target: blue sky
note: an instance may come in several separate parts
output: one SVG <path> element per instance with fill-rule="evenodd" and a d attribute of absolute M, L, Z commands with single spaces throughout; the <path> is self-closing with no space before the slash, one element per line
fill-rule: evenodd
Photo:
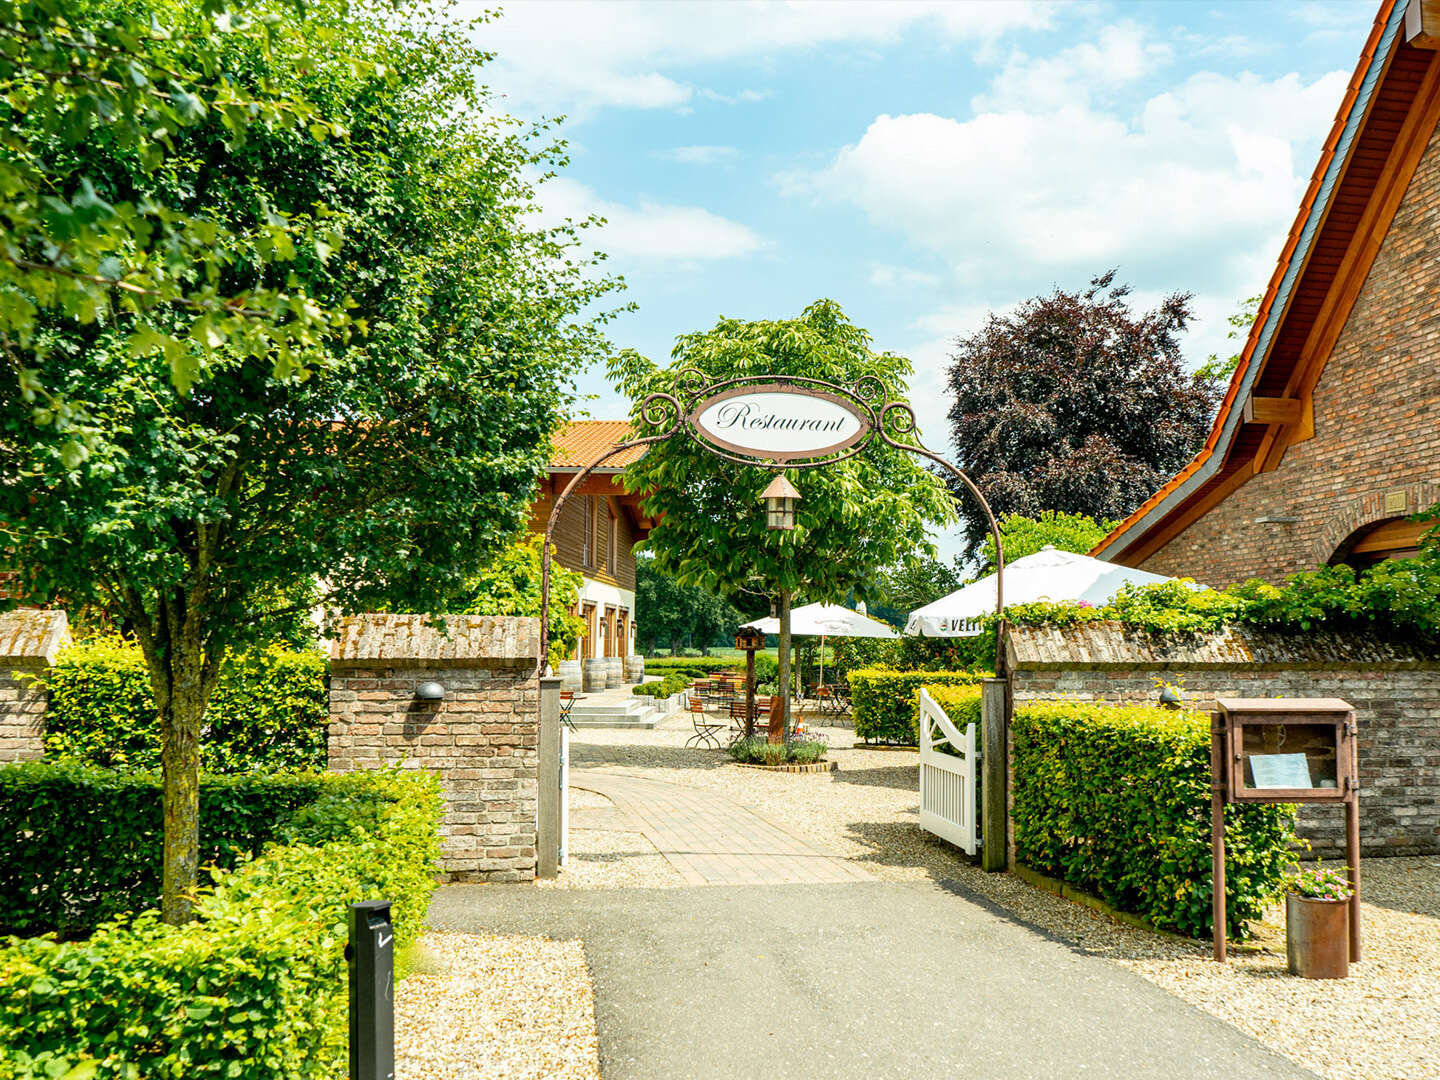
<path fill-rule="evenodd" d="M 541 192 L 548 214 L 603 214 L 610 222 L 596 237 L 638 308 L 611 325 L 611 340 L 660 360 L 680 333 L 710 327 L 718 317 L 787 318 L 817 297 L 832 297 L 886 349 L 910 356 L 917 368 L 910 390 L 928 444 L 946 446 L 944 370 L 951 340 L 976 329 L 987 315 L 1054 287 L 1076 288 L 1113 266 L 1146 306 L 1174 290 L 1194 292 L 1197 317 L 1185 349 L 1192 364 L 1227 348 L 1225 320 L 1241 298 L 1263 290 L 1376 11 L 1376 2 L 1077 3 L 509 3 L 476 39 L 498 56 L 483 76 L 514 116 L 565 116 L 573 163 Z M 627 411 L 596 370 L 580 380 L 590 416 L 619 417 Z"/>

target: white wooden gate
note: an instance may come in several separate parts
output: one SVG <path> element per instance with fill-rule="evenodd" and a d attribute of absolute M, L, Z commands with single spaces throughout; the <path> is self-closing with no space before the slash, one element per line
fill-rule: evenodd
<path fill-rule="evenodd" d="M 925 690 L 919 690 L 920 709 L 920 799 L 919 822 L 922 828 L 974 855 L 979 847 L 977 820 L 978 803 L 976 779 L 979 754 L 976 744 L 976 725 L 971 723 L 960 733 L 945 712 Z M 953 754 L 937 749 L 946 743 L 953 749 Z"/>

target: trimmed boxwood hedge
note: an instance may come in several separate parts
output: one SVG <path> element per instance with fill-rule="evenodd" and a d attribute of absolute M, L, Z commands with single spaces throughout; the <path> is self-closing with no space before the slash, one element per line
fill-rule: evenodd
<path fill-rule="evenodd" d="M 957 671 L 898 671 L 886 668 L 853 669 L 849 674 L 851 709 L 857 736 L 868 741 L 915 745 L 918 739 L 918 690 L 923 687 L 971 686 L 988 676 L 984 673 Z"/>
<path fill-rule="evenodd" d="M 0 767 L 0 933 L 83 932 L 118 914 L 157 906 L 160 892 L 163 823 L 160 777 L 153 773 L 125 773 L 66 763 L 34 762 Z M 203 776 L 200 787 L 200 865 L 231 868 L 241 855 L 260 851 L 301 806 L 316 801 L 328 780 L 322 773 Z"/>
<path fill-rule="evenodd" d="M 197 920 L 181 928 L 162 925 L 153 911 L 103 924 L 85 941 L 59 942 L 50 937 L 0 940 L 0 1077 L 218 1078 L 252 1080 L 318 1080 L 344 1074 L 347 1051 L 346 917 L 348 904 L 367 899 L 390 899 L 398 958 L 416 938 L 434 887 L 441 805 L 437 783 L 425 774 L 384 772 L 318 777 L 315 797 L 277 825 L 278 841 L 200 893 Z M 76 794 L 96 795 L 93 778 L 81 778 Z"/>
<path fill-rule="evenodd" d="M 294 651 L 272 646 L 235 657 L 225 662 L 206 712 L 201 742 L 202 768 L 217 773 L 325 767 L 328 716 L 327 659 L 319 650 Z M 46 756 L 71 758 L 104 768 L 159 769 L 160 739 L 148 671 L 138 646 L 109 636 L 84 642 L 63 651 L 41 681 L 50 693 L 44 740 Z"/>
<path fill-rule="evenodd" d="M 1157 708 L 1036 702 L 1017 706 L 1013 719 L 1013 825 L 1017 861 L 1046 875 L 1069 882 L 1121 910 L 1141 916 L 1157 927 L 1196 937 L 1208 936 L 1212 929 L 1210 733 L 1206 716 Z M 1236 938 L 1245 935 L 1247 922 L 1260 916 L 1266 903 L 1280 893 L 1294 835 L 1295 806 L 1245 804 L 1227 806 L 1227 931 Z"/>
<path fill-rule="evenodd" d="M 683 674 L 691 678 L 703 678 L 721 671 L 744 671 L 744 660 L 739 658 L 697 657 L 645 657 L 645 674 L 650 675 L 665 675 L 673 673 Z"/>
<path fill-rule="evenodd" d="M 632 688 L 632 693 L 641 696 L 649 696 L 661 699 L 668 698 L 686 688 L 693 681 L 688 677 L 678 673 L 668 673 L 660 681 L 638 684 Z"/>

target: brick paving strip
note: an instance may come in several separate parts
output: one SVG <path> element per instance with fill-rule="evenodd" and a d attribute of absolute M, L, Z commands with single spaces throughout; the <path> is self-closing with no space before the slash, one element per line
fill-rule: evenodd
<path fill-rule="evenodd" d="M 817 847 L 790 830 L 759 815 L 720 794 L 593 768 L 572 771 L 570 785 L 606 796 L 632 819 L 638 829 L 691 885 L 755 885 L 839 883 L 872 880 L 869 874 L 841 855 Z"/>

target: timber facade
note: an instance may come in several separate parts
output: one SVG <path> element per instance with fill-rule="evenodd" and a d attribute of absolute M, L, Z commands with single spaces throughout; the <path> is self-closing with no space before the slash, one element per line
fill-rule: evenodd
<path fill-rule="evenodd" d="M 1098 558 L 1220 587 L 1254 577 L 1279 583 L 1290 573 L 1340 561 L 1362 567 L 1382 558 L 1411 556 L 1426 525 L 1405 518 L 1440 501 L 1440 52 L 1406 0 L 1387 0 L 1379 14 L 1204 451 L 1095 549 Z"/>
<path fill-rule="evenodd" d="M 640 508 L 640 496 L 626 494 L 620 480 L 625 466 L 638 458 L 643 448 L 617 456 L 593 471 L 565 502 L 553 533 L 556 564 L 581 574 L 585 580 L 576 612 L 586 627 L 573 658 L 624 657 L 634 653 L 636 606 L 636 564 L 632 546 L 647 536 L 651 523 Z M 611 446 L 629 436 L 628 424 L 622 421 L 574 421 L 555 435 L 553 456 L 531 513 L 531 531 L 543 533 L 556 501 L 575 476 Z"/>

